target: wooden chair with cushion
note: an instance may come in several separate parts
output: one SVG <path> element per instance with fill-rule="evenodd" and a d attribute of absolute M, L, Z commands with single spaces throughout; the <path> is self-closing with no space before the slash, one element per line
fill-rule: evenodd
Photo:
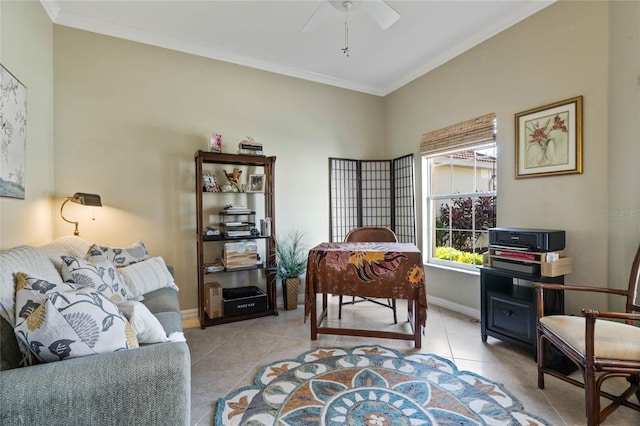
<path fill-rule="evenodd" d="M 359 227 L 353 229 L 348 232 L 345 238 L 345 242 L 397 242 L 397 236 L 392 230 L 382 227 Z M 342 305 L 353 305 L 360 302 L 368 301 L 392 309 L 394 319 L 394 323 L 397 323 L 396 307 L 396 303 L 395 299 L 387 299 L 386 303 L 380 301 L 375 299 L 363 297 L 356 299 L 354 296 L 351 301 L 343 302 L 343 296 L 339 295 L 339 319 L 341 319 L 342 309 Z"/>
<path fill-rule="evenodd" d="M 608 288 L 536 283 L 538 321 L 537 325 L 538 345 L 538 387 L 544 390 L 544 373 L 553 376 L 580 387 L 584 387 L 587 425 L 600 425 L 604 419 L 621 405 L 640 411 L 640 370 L 640 306 L 637 301 L 638 285 L 640 278 L 640 248 L 639 246 L 632 267 L 627 290 Z M 555 315 L 543 316 L 543 305 L 544 289 L 564 290 L 566 294 L 576 291 L 593 292 L 610 295 L 618 295 L 626 298 L 626 312 L 601 312 L 590 309 L 582 309 L 583 316 Z M 580 381 L 549 368 L 546 356 L 548 343 L 551 343 L 578 366 L 583 380 Z M 625 378 L 628 383 L 627 389 L 618 396 L 603 390 L 603 384 L 606 380 L 615 377 Z M 614 402 L 601 410 L 600 397 L 608 398 Z M 630 399 L 635 396 L 637 402 Z"/>

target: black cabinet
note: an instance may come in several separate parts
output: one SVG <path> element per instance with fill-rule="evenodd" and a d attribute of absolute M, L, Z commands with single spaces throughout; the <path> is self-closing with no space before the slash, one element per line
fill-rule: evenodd
<path fill-rule="evenodd" d="M 521 273 L 514 271 L 489 267 L 480 268 L 481 276 L 481 339 L 486 342 L 488 335 L 522 347 L 535 354 L 536 348 L 536 314 L 537 298 L 532 282 L 564 283 L 564 276 L 550 277 Z M 545 291 L 544 306 L 545 314 L 557 314 L 564 313 L 564 291 Z"/>

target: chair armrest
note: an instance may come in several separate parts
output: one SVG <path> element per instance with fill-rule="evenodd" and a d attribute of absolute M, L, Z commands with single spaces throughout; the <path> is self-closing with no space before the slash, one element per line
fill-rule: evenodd
<path fill-rule="evenodd" d="M 640 314 L 628 313 L 618 312 L 600 311 L 588 309 L 583 309 L 582 314 L 587 318 L 593 318 L 594 320 L 597 318 L 602 318 L 621 319 L 630 324 L 634 321 L 640 321 Z"/>
<path fill-rule="evenodd" d="M 190 355 L 187 343 L 162 343 L 123 351 L 108 353 L 8 370 L 0 372 L 0 425 L 39 425 L 50 424 L 89 425 L 187 425 L 190 421 Z"/>
<path fill-rule="evenodd" d="M 627 296 L 627 290 L 607 288 L 603 287 L 597 287 L 574 285 L 570 285 L 547 283 L 535 282 L 534 287 L 536 292 L 537 306 L 537 318 L 540 318 L 544 316 L 544 294 L 543 290 L 577 291 L 587 292 L 591 292 Z"/>
<path fill-rule="evenodd" d="M 627 290 L 607 288 L 603 287 L 597 287 L 574 285 L 568 285 L 536 282 L 533 287 L 537 288 L 555 290 L 579 291 L 592 292 L 597 292 L 601 293 L 614 294 L 626 296 L 627 294 Z"/>

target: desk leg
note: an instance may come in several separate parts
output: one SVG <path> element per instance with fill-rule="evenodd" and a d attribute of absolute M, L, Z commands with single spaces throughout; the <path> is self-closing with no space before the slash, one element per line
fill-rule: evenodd
<path fill-rule="evenodd" d="M 311 340 L 317 340 L 317 308 L 316 304 L 317 300 L 317 294 L 314 293 L 310 303 L 310 313 L 311 319 L 310 334 Z"/>
<path fill-rule="evenodd" d="M 421 343 L 422 329 L 421 325 L 423 322 L 422 316 L 419 309 L 418 302 L 415 300 L 407 300 L 408 310 L 408 320 L 412 329 L 414 338 L 415 345 L 414 343 L 415 348 L 421 348 Z"/>
<path fill-rule="evenodd" d="M 420 311 L 417 300 L 415 300 L 410 304 L 413 305 L 413 312 L 414 324 L 413 326 L 414 330 L 414 334 L 415 348 L 421 348 L 421 344 L 422 328 L 421 326 L 422 322 Z"/>

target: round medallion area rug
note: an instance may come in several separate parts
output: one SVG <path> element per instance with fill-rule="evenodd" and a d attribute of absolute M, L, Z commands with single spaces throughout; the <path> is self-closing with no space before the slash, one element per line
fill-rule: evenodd
<path fill-rule="evenodd" d="M 215 426 L 239 425 L 264 426 L 341 425 L 401 426 L 406 425 L 549 425 L 546 421 L 523 410 L 522 404 L 501 385 L 468 371 L 460 371 L 449 360 L 430 354 L 417 354 L 405 355 L 381 346 L 362 346 L 354 348 L 329 348 L 312 350 L 304 353 L 294 360 L 282 360 L 261 367 L 254 380 L 254 386 L 241 388 L 218 400 L 215 418 Z"/>

